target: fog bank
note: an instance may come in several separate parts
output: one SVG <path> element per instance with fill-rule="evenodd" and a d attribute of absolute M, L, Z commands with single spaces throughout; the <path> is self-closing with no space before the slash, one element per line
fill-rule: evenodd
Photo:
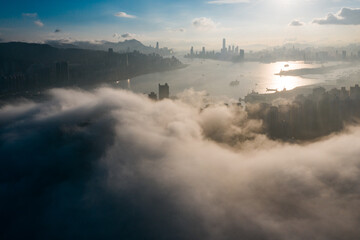
<path fill-rule="evenodd" d="M 76 90 L 54 89 L 49 92 L 50 100 L 41 103 L 23 102 L 5 106 L 0 109 L 0 238 L 8 239 L 210 239 L 358 239 L 360 235 L 360 197 L 360 128 L 355 127 L 321 141 L 304 145 L 291 145 L 272 141 L 260 134 L 261 122 L 247 119 L 246 112 L 234 107 L 227 107 L 220 103 L 213 103 L 207 108 L 200 110 L 205 97 L 203 93 L 187 91 L 179 95 L 179 99 L 154 102 L 143 96 L 121 90 L 103 88 L 90 92 Z"/>

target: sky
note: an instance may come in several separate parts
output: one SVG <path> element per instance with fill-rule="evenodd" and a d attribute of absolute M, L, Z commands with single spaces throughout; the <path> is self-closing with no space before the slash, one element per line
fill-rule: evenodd
<path fill-rule="evenodd" d="M 1 0 L 0 18 L 0 38 L 4 41 L 18 41 L 41 42 L 46 40 L 63 39 L 71 41 L 79 40 L 88 41 L 104 40 L 113 41 L 122 41 L 133 37 L 148 45 L 154 45 L 157 40 L 161 45 L 180 50 L 188 49 L 192 46 L 199 48 L 203 46 L 216 49 L 221 47 L 222 38 L 226 38 L 229 44 L 244 46 L 266 45 L 271 46 L 292 42 L 305 43 L 321 45 L 342 45 L 360 42 L 360 0 L 354 0 L 186 0 L 177 1 L 155 0 L 140 0 L 136 1 L 126 0 L 108 0 L 50 1 L 40 0 L 36 1 L 22 0 L 13 1 Z"/>

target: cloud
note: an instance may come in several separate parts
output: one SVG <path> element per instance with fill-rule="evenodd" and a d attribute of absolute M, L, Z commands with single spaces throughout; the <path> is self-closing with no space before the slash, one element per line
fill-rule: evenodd
<path fill-rule="evenodd" d="M 125 34 L 114 33 L 113 36 L 113 38 L 119 39 L 124 38 L 128 39 L 131 38 L 135 38 L 136 36 L 136 34 L 132 33 L 123 33 Z"/>
<path fill-rule="evenodd" d="M 22 16 L 28 18 L 33 18 L 37 19 L 33 21 L 34 24 L 40 27 L 43 27 L 44 26 L 43 22 L 39 19 L 38 18 L 38 14 L 36 13 L 22 13 Z"/>
<path fill-rule="evenodd" d="M 244 3 L 248 3 L 251 1 L 249 0 L 212 0 L 214 1 L 209 1 L 206 3 L 211 4 L 215 4 L 219 5 L 228 4 L 233 4 Z"/>
<path fill-rule="evenodd" d="M 55 28 L 54 33 L 58 33 L 62 31 L 60 29 L 56 29 Z"/>
<path fill-rule="evenodd" d="M 123 38 L 133 38 L 137 35 L 130 33 L 125 33 L 120 36 Z"/>
<path fill-rule="evenodd" d="M 184 28 L 167 28 L 165 29 L 169 32 L 182 32 L 180 33 L 186 32 L 186 29 Z"/>
<path fill-rule="evenodd" d="M 115 14 L 116 17 L 125 18 L 136 18 L 136 16 L 128 14 L 124 12 L 119 12 Z"/>
<path fill-rule="evenodd" d="M 360 23 L 360 9 L 358 8 L 353 8 L 355 9 L 349 8 L 342 8 L 337 14 L 330 13 L 324 18 L 314 19 L 313 22 L 314 23 L 322 25 L 332 24 L 335 25 L 359 25 Z"/>
<path fill-rule="evenodd" d="M 53 89 L 43 102 L 22 101 L 0 107 L 0 213 L 0 235 L 8 239 L 24 239 L 31 236 L 42 239 L 66 238 L 107 239 L 214 239 L 219 240 L 246 239 L 250 240 L 261 239 L 360 239 L 359 191 L 360 171 L 360 127 L 355 127 L 344 133 L 304 145 L 277 143 L 256 132 L 259 125 L 248 120 L 245 112 L 241 109 L 214 102 L 200 112 L 199 107 L 209 101 L 205 93 L 189 90 L 179 95 L 176 101 L 168 100 L 153 102 L 144 96 L 121 90 L 102 88 L 89 92 L 67 89 Z"/>
<path fill-rule="evenodd" d="M 38 14 L 36 13 L 22 13 L 23 18 L 24 17 L 37 18 L 38 16 Z"/>
<path fill-rule="evenodd" d="M 304 23 L 298 20 L 293 20 L 290 24 L 289 22 L 289 26 L 303 26 L 304 24 Z"/>
<path fill-rule="evenodd" d="M 40 20 L 36 20 L 35 19 L 34 24 L 40 27 L 43 27 L 44 25 L 42 21 Z"/>
<path fill-rule="evenodd" d="M 219 25 L 212 20 L 212 19 L 204 17 L 200 17 L 202 18 L 196 18 L 192 20 L 192 25 L 196 28 L 202 30 L 209 30 L 214 29 Z"/>

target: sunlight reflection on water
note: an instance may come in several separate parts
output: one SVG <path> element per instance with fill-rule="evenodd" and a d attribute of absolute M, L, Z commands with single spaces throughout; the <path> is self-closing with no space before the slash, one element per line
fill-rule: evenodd
<path fill-rule="evenodd" d="M 290 90 L 296 87 L 326 82 L 328 75 L 285 76 L 274 75 L 282 70 L 285 71 L 306 68 L 317 68 L 322 66 L 322 64 L 307 64 L 303 62 L 277 62 L 268 64 L 255 62 L 233 63 L 210 60 L 192 59 L 180 59 L 186 64 L 190 64 L 185 68 L 172 71 L 148 74 L 136 77 L 131 79 L 131 90 L 136 92 L 143 93 L 158 92 L 158 84 L 168 83 L 170 87 L 170 95 L 174 95 L 177 93 L 189 88 L 193 88 L 199 91 L 206 90 L 210 95 L 219 96 L 226 96 L 236 98 L 243 97 L 253 90 L 262 93 L 267 93 L 266 89 L 276 89 L 279 91 L 285 89 Z M 121 81 L 116 85 L 126 89 L 130 89 L 130 80 L 128 81 Z M 330 63 L 326 66 L 338 63 Z"/>

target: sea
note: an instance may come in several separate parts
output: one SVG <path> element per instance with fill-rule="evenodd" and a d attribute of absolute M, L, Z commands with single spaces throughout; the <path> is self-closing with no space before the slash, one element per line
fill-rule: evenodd
<path fill-rule="evenodd" d="M 360 70 L 359 64 L 353 64 L 341 62 L 310 62 L 296 61 L 267 63 L 253 62 L 244 62 L 236 63 L 204 59 L 188 59 L 184 58 L 180 60 L 187 65 L 185 68 L 169 71 L 153 73 L 139 76 L 123 81 L 118 81 L 114 82 L 114 86 L 130 90 L 139 93 L 148 94 L 152 92 L 158 93 L 158 84 L 163 84 L 167 83 L 170 87 L 170 95 L 174 96 L 179 93 L 191 88 L 197 91 L 204 91 L 210 95 L 215 96 L 223 96 L 236 99 L 242 98 L 251 92 L 266 93 L 270 93 L 274 90 L 291 90 L 297 87 L 316 85 L 333 85 L 336 87 L 340 80 L 344 80 L 348 76 Z M 293 76 L 287 76 L 275 75 L 281 71 L 286 71 L 300 69 L 304 69 L 328 67 L 335 66 L 334 70 L 330 70 L 320 74 L 313 74 Z"/>

